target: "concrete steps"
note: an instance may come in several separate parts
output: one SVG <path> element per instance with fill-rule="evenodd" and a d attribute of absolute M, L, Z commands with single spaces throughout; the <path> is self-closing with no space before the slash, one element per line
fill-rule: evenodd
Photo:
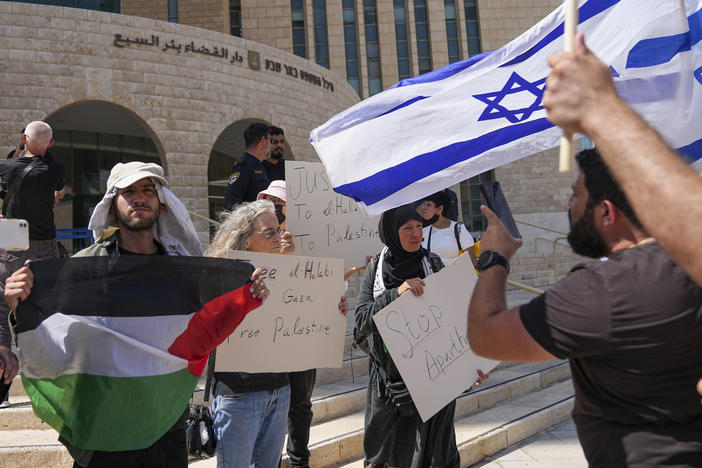
<path fill-rule="evenodd" d="M 456 410 L 456 433 L 463 466 L 467 466 L 537 433 L 568 417 L 572 403 L 569 368 L 566 362 L 555 362 L 524 364 L 503 363 L 492 373 L 492 377 L 476 390 L 458 397 Z M 358 466 L 363 457 L 363 425 L 367 379 L 367 358 L 358 351 L 354 351 L 354 358 L 348 357 L 342 369 L 318 371 L 323 381 L 318 383 L 313 394 L 314 417 L 310 443 L 311 467 Z M 0 467 L 71 467 L 73 461 L 59 442 L 56 432 L 35 416 L 19 381 L 12 386 L 11 397 L 12 407 L 0 410 Z M 216 467 L 216 459 L 190 462 L 198 468 Z M 285 454 L 282 467 L 290 466 Z"/>
<path fill-rule="evenodd" d="M 572 394 L 568 364 L 556 361 L 547 363 L 525 364 L 506 364 L 494 371 L 492 377 L 480 388 L 458 398 L 456 409 L 456 433 L 463 466 L 467 466 L 518 441 L 542 431 L 569 416 Z M 363 428 L 366 386 L 364 381 L 358 380 L 354 382 L 339 382 L 333 385 L 345 391 L 336 393 L 328 386 L 317 387 L 313 396 L 313 409 L 315 416 L 310 436 L 310 465 L 315 467 L 362 466 L 363 450 Z M 190 463 L 200 468 L 214 468 L 217 461 L 211 459 Z M 284 468 L 290 467 L 288 457 L 284 454 L 282 464 Z M 317 415 L 318 409 L 327 413 Z"/>

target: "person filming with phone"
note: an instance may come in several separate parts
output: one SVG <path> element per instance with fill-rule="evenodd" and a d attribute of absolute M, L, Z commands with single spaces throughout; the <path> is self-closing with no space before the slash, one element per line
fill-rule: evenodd
<path fill-rule="evenodd" d="M 2 214 L 5 218 L 17 218 L 27 220 L 29 227 L 29 249 L 24 251 L 8 251 L 0 254 L 0 365 L 4 370 L 3 381 L 8 392 L 10 383 L 18 371 L 17 360 L 10 348 L 11 340 L 7 319 L 10 309 L 4 298 L 5 283 L 7 278 L 24 264 L 26 260 L 41 260 L 58 258 L 59 254 L 57 242 L 55 238 L 54 209 L 56 198 L 61 196 L 64 187 L 63 166 L 51 159 L 45 157 L 47 151 L 54 143 L 51 126 L 41 121 L 33 121 L 27 125 L 22 136 L 24 151 L 18 158 L 0 160 L 0 190 L 4 191 Z M 5 397 L 0 387 L 0 407 L 10 406 Z"/>

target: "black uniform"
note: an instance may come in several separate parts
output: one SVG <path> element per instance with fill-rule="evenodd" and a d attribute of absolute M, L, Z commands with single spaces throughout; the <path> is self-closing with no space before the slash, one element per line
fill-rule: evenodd
<path fill-rule="evenodd" d="M 225 209 L 230 210 L 236 205 L 245 202 L 255 201 L 259 192 L 266 189 L 269 185 L 270 181 L 262 162 L 246 151 L 243 156 L 243 160 L 233 167 L 225 195 Z"/>
<path fill-rule="evenodd" d="M 29 225 L 29 240 L 47 240 L 54 239 L 56 228 L 54 224 L 54 192 L 64 189 L 63 166 L 49 157 L 38 157 L 41 162 L 26 175 L 17 189 L 12 200 L 6 210 L 6 216 L 10 218 L 21 218 L 27 220 Z M 7 190 L 14 179 L 22 173 L 26 167 L 34 161 L 34 157 L 20 157 L 12 159 L 0 160 L 0 188 Z"/>
<path fill-rule="evenodd" d="M 262 162 L 266 171 L 270 181 L 279 180 L 285 180 L 285 161 L 282 157 L 277 164 L 272 164 L 267 160 Z"/>

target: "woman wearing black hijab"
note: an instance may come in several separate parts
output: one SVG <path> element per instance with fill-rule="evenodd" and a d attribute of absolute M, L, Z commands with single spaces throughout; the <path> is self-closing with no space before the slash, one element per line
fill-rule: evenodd
<path fill-rule="evenodd" d="M 455 439 L 454 424 L 455 402 L 450 403 L 424 424 L 418 414 L 405 385 L 373 322 L 373 315 L 385 307 L 408 290 L 418 296 L 423 294 L 425 284 L 423 278 L 443 268 L 440 258 L 422 248 L 422 219 L 415 209 L 407 205 L 384 212 L 380 219 L 379 226 L 380 238 L 386 247 L 371 262 L 366 270 L 357 302 L 354 334 L 358 340 L 363 336 L 367 337 L 370 365 L 365 418 L 364 451 L 366 460 L 365 466 L 412 468 L 443 467 L 460 467 L 460 461 Z"/>

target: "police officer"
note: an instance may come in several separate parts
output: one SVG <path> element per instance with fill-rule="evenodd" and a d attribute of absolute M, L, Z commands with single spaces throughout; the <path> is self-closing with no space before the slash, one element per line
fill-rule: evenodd
<path fill-rule="evenodd" d="M 265 190 L 269 185 L 270 181 L 262 162 L 270 156 L 271 148 L 269 138 L 269 126 L 261 123 L 253 123 L 245 130 L 244 135 L 246 150 L 240 163 L 235 164 L 232 170 L 225 195 L 225 209 L 230 210 L 234 206 L 243 202 L 255 201 L 259 192 Z"/>

